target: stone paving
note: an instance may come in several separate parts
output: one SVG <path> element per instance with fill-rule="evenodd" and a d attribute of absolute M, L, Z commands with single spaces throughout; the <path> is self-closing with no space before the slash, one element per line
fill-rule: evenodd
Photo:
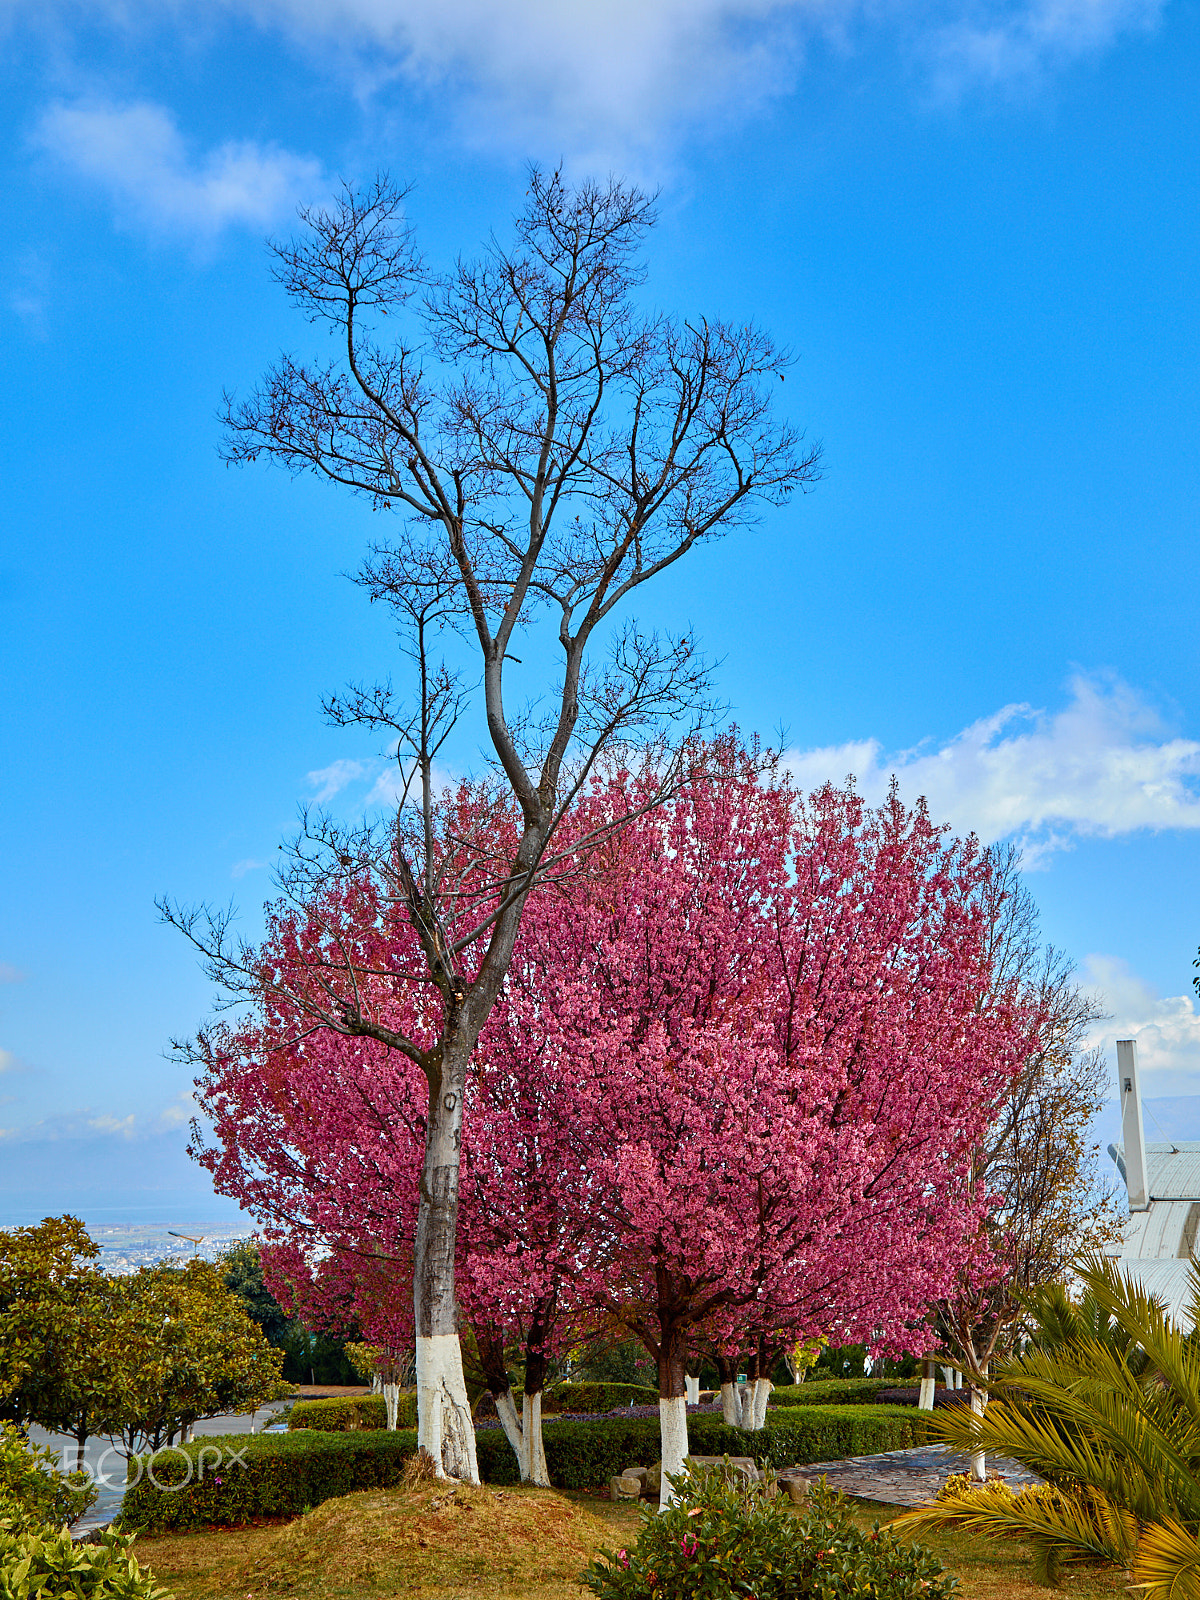
<path fill-rule="evenodd" d="M 787 1476 L 812 1482 L 824 1476 L 829 1486 L 851 1497 L 902 1506 L 917 1506 L 932 1500 L 947 1476 L 969 1470 L 969 1457 L 948 1452 L 942 1446 L 924 1446 L 870 1456 L 854 1457 L 839 1461 L 811 1464 L 789 1469 Z M 1013 1487 L 1039 1482 L 1037 1476 L 1014 1462 L 989 1455 L 987 1462 L 989 1476 L 996 1476 Z"/>

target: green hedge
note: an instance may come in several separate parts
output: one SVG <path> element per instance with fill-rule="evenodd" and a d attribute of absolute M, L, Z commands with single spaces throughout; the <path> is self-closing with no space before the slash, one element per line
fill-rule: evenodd
<path fill-rule="evenodd" d="M 305 1429 L 292 1434 L 229 1435 L 202 1438 L 185 1447 L 160 1452 L 153 1469 L 158 1488 L 144 1471 L 144 1461 L 130 1463 L 131 1482 L 126 1491 L 119 1522 L 122 1531 L 184 1531 L 209 1526 L 239 1525 L 260 1517 L 295 1516 L 327 1499 L 362 1489 L 393 1486 L 399 1481 L 406 1460 L 416 1452 L 416 1431 L 410 1430 L 331 1433 Z M 244 1457 L 245 1464 L 229 1463 L 230 1454 Z"/>
<path fill-rule="evenodd" d="M 817 1379 L 796 1385 L 776 1387 L 771 1393 L 769 1403 L 780 1406 L 817 1405 L 853 1405 L 874 1404 L 881 1390 L 897 1387 L 897 1379 Z"/>
<path fill-rule="evenodd" d="M 551 1386 L 544 1392 L 543 1411 L 570 1413 L 604 1413 L 619 1407 L 634 1405 L 656 1405 L 659 1397 L 658 1389 L 636 1384 L 613 1382 L 563 1382 Z"/>
<path fill-rule="evenodd" d="M 292 1408 L 288 1418 L 288 1430 L 312 1430 L 324 1432 L 386 1429 L 386 1402 L 382 1396 L 369 1395 L 355 1398 L 341 1398 L 297 1402 Z M 417 1422 L 417 1400 L 416 1389 L 401 1391 L 398 1406 L 398 1428 L 414 1428 Z"/>
<path fill-rule="evenodd" d="M 158 1489 L 144 1476 L 127 1490 L 121 1518 L 122 1530 L 184 1530 L 210 1525 L 236 1525 L 261 1516 L 294 1516 L 328 1498 L 365 1488 L 393 1486 L 399 1479 L 406 1459 L 416 1451 L 414 1430 L 330 1432 L 304 1428 L 290 1434 L 208 1438 L 163 1454 L 154 1471 L 160 1485 L 182 1484 L 189 1475 L 183 1457 L 191 1463 L 191 1481 L 178 1488 Z M 727 1426 L 717 1415 L 694 1415 L 688 1418 L 689 1445 L 695 1454 L 747 1456 L 776 1468 L 910 1447 L 925 1442 L 925 1416 L 911 1408 L 825 1405 L 772 1415 L 765 1429 L 749 1433 Z M 589 1422 L 555 1418 L 544 1425 L 545 1454 L 551 1482 L 560 1489 L 600 1487 L 628 1465 L 652 1465 L 661 1455 L 658 1418 L 611 1418 Z M 517 1483 L 517 1463 L 502 1429 L 477 1431 L 478 1461 L 483 1481 L 501 1485 Z M 201 1451 L 243 1451 L 246 1463 L 224 1469 Z"/>

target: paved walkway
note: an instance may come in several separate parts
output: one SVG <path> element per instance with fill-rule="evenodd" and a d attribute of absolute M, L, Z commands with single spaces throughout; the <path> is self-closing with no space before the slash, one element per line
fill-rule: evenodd
<path fill-rule="evenodd" d="M 814 1481 L 824 1475 L 829 1486 L 853 1498 L 872 1500 L 900 1506 L 917 1506 L 932 1500 L 948 1475 L 968 1471 L 969 1457 L 948 1452 L 942 1446 L 924 1446 L 875 1455 L 801 1466 L 789 1470 L 789 1476 Z M 990 1456 L 987 1461 L 988 1472 L 1014 1487 L 1039 1482 L 1037 1476 L 1011 1461 Z"/>

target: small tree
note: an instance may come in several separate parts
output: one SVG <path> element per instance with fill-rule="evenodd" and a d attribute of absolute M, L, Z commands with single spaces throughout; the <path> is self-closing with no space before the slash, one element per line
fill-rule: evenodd
<path fill-rule="evenodd" d="M 981 894 L 987 926 L 993 991 L 1013 990 L 1028 1018 L 1033 1044 L 974 1156 L 972 1181 L 978 1193 L 990 1196 L 987 1234 L 993 1270 L 961 1278 L 954 1294 L 937 1308 L 940 1336 L 970 1383 L 973 1410 L 983 1412 L 990 1365 L 1011 1353 L 1022 1325 L 1025 1298 L 1040 1286 L 1059 1280 L 1079 1253 L 1096 1250 L 1116 1235 L 1119 1225 L 1112 1186 L 1103 1180 L 1090 1127 L 1108 1092 L 1107 1076 L 1100 1049 L 1086 1047 L 1087 1034 L 1103 1012 L 1077 984 L 1072 963 L 1058 949 L 1042 943 L 1038 908 L 1020 876 L 1020 854 L 1013 846 L 991 850 L 992 872 Z M 982 1454 L 974 1459 L 974 1472 L 983 1477 L 985 1464 Z"/>
<path fill-rule="evenodd" d="M 183 1267 L 148 1267 L 128 1276 L 109 1280 L 112 1309 L 113 1344 L 121 1358 L 114 1359 L 104 1432 L 121 1442 L 130 1455 L 142 1446 L 152 1449 L 189 1436 L 195 1422 L 205 1417 L 250 1410 L 289 1392 L 281 1377 L 282 1353 L 271 1348 L 236 1296 L 225 1289 L 215 1268 L 195 1259 Z"/>
<path fill-rule="evenodd" d="M 80 1297 L 94 1289 L 97 1275 L 90 1264 L 100 1253 L 79 1219 L 66 1215 L 39 1224 L 0 1232 L 0 1418 L 22 1426 L 33 1420 L 58 1428 L 63 1407 L 62 1385 L 70 1351 L 77 1349 L 71 1324 Z"/>
<path fill-rule="evenodd" d="M 333 332 L 339 354 L 305 364 L 284 356 L 248 400 L 227 406 L 227 460 L 242 463 L 265 457 L 292 472 L 312 472 L 404 517 L 405 531 L 378 549 L 361 576 L 369 594 L 392 610 L 415 666 L 416 696 L 407 707 L 386 688 L 354 688 L 328 707 L 335 722 L 372 728 L 399 752 L 402 797 L 398 819 L 382 835 L 314 821 L 298 846 L 283 886 L 310 907 L 314 888 L 372 877 L 383 922 L 406 921 L 411 934 L 404 969 L 363 967 L 331 928 L 308 972 L 284 977 L 255 950 L 230 940 L 227 919 L 165 910 L 201 948 L 234 998 L 289 996 L 311 1027 L 374 1040 L 415 1062 L 429 1089 L 415 1233 L 414 1292 L 421 1443 L 439 1470 L 478 1479 L 457 1330 L 454 1267 L 459 1165 L 467 1063 L 507 973 L 527 895 L 555 863 L 553 839 L 603 750 L 684 731 L 661 770 L 667 791 L 687 766 L 690 738 L 709 722 L 708 673 L 682 627 L 660 636 L 620 620 L 606 667 L 590 659 L 596 631 L 613 628 L 634 591 L 702 544 L 814 480 L 818 455 L 770 413 L 788 359 L 751 325 L 676 319 L 642 309 L 639 247 L 655 217 L 649 197 L 619 182 L 578 186 L 534 170 L 511 248 L 492 240 L 481 257 L 438 279 L 423 267 L 404 214 L 405 191 L 381 180 L 363 195 L 348 189 L 334 208 L 305 212 L 306 237 L 275 248 L 277 278 L 304 315 Z M 469 698 L 462 679 L 432 653 L 441 627 L 459 630 L 479 673 L 498 798 L 519 814 L 511 847 L 495 854 L 487 821 L 449 861 L 435 827 L 433 763 Z M 421 991 L 420 1027 L 398 1030 L 384 1019 L 380 1001 L 400 984 Z M 514 702 L 509 663 L 524 677 Z"/>

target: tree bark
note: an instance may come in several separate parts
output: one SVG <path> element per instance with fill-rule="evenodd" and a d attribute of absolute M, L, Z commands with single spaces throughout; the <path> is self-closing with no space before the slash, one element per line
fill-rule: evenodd
<path fill-rule="evenodd" d="M 418 1407 L 418 1448 L 426 1451 L 438 1476 L 449 1476 L 473 1484 L 479 1484 L 474 1427 L 463 1372 L 455 1293 L 454 1265 L 465 1066 L 468 1054 L 456 1041 L 443 1052 L 441 1071 L 431 1076 L 424 1159 L 421 1173 L 414 1267 L 414 1305 Z"/>
<path fill-rule="evenodd" d="M 740 1427 L 740 1409 L 736 1382 L 737 1372 L 736 1365 L 722 1356 L 716 1356 L 716 1364 L 720 1385 L 720 1393 L 723 1419 L 728 1426 Z"/>
<path fill-rule="evenodd" d="M 661 1460 L 660 1511 L 665 1509 L 676 1499 L 667 1478 L 684 1472 L 688 1447 L 683 1340 L 676 1329 L 668 1327 L 663 1329 L 658 1362 Z"/>
<path fill-rule="evenodd" d="M 970 1388 L 970 1405 L 973 1416 L 981 1420 L 988 1401 L 986 1390 L 972 1382 Z M 986 1453 L 982 1448 L 971 1452 L 970 1465 L 971 1476 L 976 1480 L 981 1482 L 986 1480 Z M 986 1381 L 988 1371 L 988 1364 L 984 1363 L 980 1377 Z"/>
<path fill-rule="evenodd" d="M 394 1382 L 385 1382 L 382 1387 L 386 1410 L 386 1426 L 388 1431 L 396 1431 L 398 1422 L 399 1384 Z"/>
<path fill-rule="evenodd" d="M 529 1328 L 526 1349 L 526 1359 L 522 1417 L 529 1471 L 529 1481 L 535 1486 L 549 1488 L 550 1484 L 545 1457 L 542 1427 L 542 1397 L 548 1362 L 542 1351 L 545 1330 L 539 1317 L 535 1317 Z"/>
<path fill-rule="evenodd" d="M 751 1405 L 751 1413 L 746 1426 L 755 1431 L 762 1430 L 765 1426 L 769 1395 L 774 1386 L 769 1378 L 759 1376 L 752 1386 L 748 1385 L 747 1400 Z"/>
<path fill-rule="evenodd" d="M 920 1388 L 918 1402 L 918 1409 L 927 1410 L 932 1410 L 934 1405 L 936 1382 L 936 1362 L 931 1359 L 922 1361 Z"/>

